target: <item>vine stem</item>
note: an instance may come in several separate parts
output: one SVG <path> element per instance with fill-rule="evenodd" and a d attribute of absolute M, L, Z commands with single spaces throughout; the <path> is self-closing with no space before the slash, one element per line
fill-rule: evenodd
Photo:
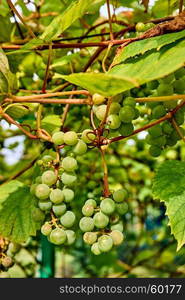
<path fill-rule="evenodd" d="M 75 104 L 79 105 L 84 104 L 90 104 L 89 100 L 88 98 L 80 99 L 68 99 L 70 98 L 64 99 L 56 99 L 52 98 L 40 99 L 30 99 L 25 101 L 21 100 L 14 99 L 8 98 L 7 97 L 4 101 L 4 102 L 15 103 L 34 103 L 49 104 L 47 103 L 54 104 Z"/>
<path fill-rule="evenodd" d="M 110 32 L 110 40 L 113 41 L 114 39 L 114 37 L 112 27 L 112 21 L 110 9 L 110 0 L 106 0 L 107 5 L 108 17 Z"/>
<path fill-rule="evenodd" d="M 104 174 L 103 179 L 104 185 L 104 189 L 103 193 L 105 197 L 109 197 L 110 194 L 108 180 L 108 170 L 105 158 L 105 152 L 100 146 L 100 151 L 101 155 L 103 168 Z"/>
<path fill-rule="evenodd" d="M 184 142 L 185 142 L 185 138 L 180 129 L 174 118 L 171 119 L 172 124 L 177 132 L 179 136 L 180 136 L 183 141 Z"/>
<path fill-rule="evenodd" d="M 183 4 L 184 0 L 179 0 L 179 13 L 181 13 L 183 9 Z"/>
<path fill-rule="evenodd" d="M 7 0 L 7 2 L 12 11 L 14 12 L 23 24 L 27 29 L 29 33 L 32 38 L 36 38 L 36 37 L 32 30 L 31 29 L 26 23 L 15 7 L 11 1 L 12 0 Z"/>
<path fill-rule="evenodd" d="M 178 95 L 171 95 L 167 96 L 151 97 L 147 97 L 135 98 L 136 101 L 140 103 L 141 101 L 141 103 L 144 102 L 158 102 L 158 101 L 162 102 L 174 100 L 184 99 L 185 101 L 185 96 L 184 94 L 180 94 Z"/>

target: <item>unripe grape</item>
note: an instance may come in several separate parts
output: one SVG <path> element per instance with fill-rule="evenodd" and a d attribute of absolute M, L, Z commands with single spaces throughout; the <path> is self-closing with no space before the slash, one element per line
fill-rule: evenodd
<path fill-rule="evenodd" d="M 76 132 L 72 131 L 67 131 L 69 132 L 64 133 L 64 140 L 65 144 L 70 145 L 72 146 L 77 144 L 78 140 L 78 136 L 77 136 Z"/>
<path fill-rule="evenodd" d="M 100 208 L 102 212 L 108 215 L 112 214 L 114 212 L 115 208 L 115 202 L 110 198 L 106 198 L 102 200 L 100 204 Z"/>
<path fill-rule="evenodd" d="M 83 236 L 83 239 L 86 244 L 90 245 L 94 244 L 97 240 L 97 233 L 93 232 L 85 232 Z"/>
<path fill-rule="evenodd" d="M 41 184 L 37 185 L 37 186 L 35 190 L 35 193 L 36 197 L 42 200 L 43 200 L 47 199 L 50 193 L 50 187 L 49 189 L 48 185 L 44 184 Z"/>
<path fill-rule="evenodd" d="M 159 84 L 159 85 L 157 89 L 157 92 L 158 96 L 162 96 L 169 95 L 173 94 L 173 87 L 168 84 L 163 83 Z"/>
<path fill-rule="evenodd" d="M 180 110 L 178 110 L 175 115 L 175 120 L 178 125 L 182 125 L 184 122 L 184 112 Z"/>
<path fill-rule="evenodd" d="M 65 213 L 67 209 L 66 204 L 62 204 L 58 205 L 54 205 L 53 204 L 52 209 L 54 213 L 57 217 L 61 216 Z"/>
<path fill-rule="evenodd" d="M 5 258 L 4 256 L 1 260 L 1 264 L 6 268 L 8 268 L 12 266 L 14 262 L 13 261 L 11 257 L 7 256 Z"/>
<path fill-rule="evenodd" d="M 154 157 L 156 157 L 160 156 L 160 155 L 162 151 L 160 150 L 162 149 L 157 146 L 153 145 L 151 147 L 150 145 L 149 151 L 150 155 Z"/>
<path fill-rule="evenodd" d="M 95 114 L 98 119 L 98 120 L 102 121 L 105 117 L 107 108 L 107 105 L 103 104 L 104 105 L 100 105 L 97 109 Z"/>
<path fill-rule="evenodd" d="M 35 180 L 35 183 L 39 184 L 42 183 L 42 177 L 41 176 L 37 176 Z"/>
<path fill-rule="evenodd" d="M 56 245 L 60 245 L 64 243 L 65 243 L 65 242 L 67 238 L 66 234 L 64 230 L 60 228 L 57 228 L 53 230 L 52 231 L 49 237 L 49 238 L 51 242 L 52 243 Z"/>
<path fill-rule="evenodd" d="M 94 133 L 93 133 L 91 129 L 85 129 L 82 133 L 82 140 L 86 143 L 92 143 L 96 137 Z"/>
<path fill-rule="evenodd" d="M 55 132 L 52 136 L 52 140 L 55 145 L 60 145 L 64 144 L 64 132 L 60 131 L 59 132 Z"/>
<path fill-rule="evenodd" d="M 174 89 L 174 92 L 180 94 L 184 94 L 185 90 L 184 84 L 185 82 L 183 78 L 181 78 L 179 79 L 175 81 L 174 81 L 173 85 Z"/>
<path fill-rule="evenodd" d="M 50 234 L 52 230 L 52 226 L 48 223 L 46 223 L 42 225 L 41 229 L 41 233 L 46 236 L 50 235 Z"/>
<path fill-rule="evenodd" d="M 173 126 L 168 122 L 164 122 L 162 125 L 162 129 L 163 133 L 168 134 L 168 135 L 172 133 L 173 129 Z"/>
<path fill-rule="evenodd" d="M 116 247 L 117 246 L 121 244 L 122 244 L 123 240 L 124 240 L 124 236 L 123 233 L 118 230 L 113 230 L 110 234 L 111 239 L 112 237 L 113 243 Z"/>
<path fill-rule="evenodd" d="M 166 137 L 165 136 L 161 136 L 159 137 L 153 138 L 152 141 L 152 145 L 154 145 L 158 147 L 161 147 L 165 145 L 166 143 Z"/>
<path fill-rule="evenodd" d="M 127 105 L 127 106 L 122 107 L 119 113 L 119 117 L 121 121 L 125 123 L 129 123 L 134 119 L 135 115 L 135 111 L 133 107 Z"/>
<path fill-rule="evenodd" d="M 42 211 L 46 211 L 46 212 L 50 210 L 52 207 L 52 203 L 50 201 L 46 201 L 42 202 L 44 201 L 39 201 L 38 205 L 39 207 Z"/>
<path fill-rule="evenodd" d="M 133 133 L 134 129 L 134 127 L 132 123 L 122 123 L 122 124 L 119 128 L 119 133 L 124 136 L 127 136 Z"/>
<path fill-rule="evenodd" d="M 156 90 L 156 88 L 157 88 L 159 84 L 157 80 L 152 80 L 154 81 L 147 82 L 146 86 L 148 86 L 146 87 L 150 89 L 148 90 Z"/>
<path fill-rule="evenodd" d="M 30 187 L 30 192 L 33 196 L 34 194 L 35 196 L 36 188 L 38 184 L 34 183 L 36 184 L 32 184 Z"/>
<path fill-rule="evenodd" d="M 42 166 L 44 162 L 42 161 L 44 160 L 37 160 L 37 164 L 38 166 Z"/>
<path fill-rule="evenodd" d="M 77 163 L 76 159 L 75 159 L 72 157 L 65 157 L 62 161 L 62 167 L 65 171 L 70 172 L 74 171 L 77 167 Z"/>
<path fill-rule="evenodd" d="M 74 198 L 74 191 L 70 189 L 65 188 L 64 190 L 63 188 L 63 192 L 65 200 L 64 201 L 68 203 L 69 202 L 71 202 Z"/>
<path fill-rule="evenodd" d="M 64 196 L 63 191 L 57 188 L 58 189 L 53 189 L 50 194 L 50 200 L 55 204 L 59 204 L 64 201 Z"/>
<path fill-rule="evenodd" d="M 116 129 L 120 127 L 121 123 L 121 122 L 118 115 L 114 114 L 112 114 L 108 116 L 107 121 L 108 124 L 111 129 Z"/>
<path fill-rule="evenodd" d="M 125 200 L 128 196 L 128 194 L 126 190 L 124 189 L 120 189 L 116 191 L 113 193 L 113 198 L 115 201 L 116 202 L 121 202 Z"/>
<path fill-rule="evenodd" d="M 105 100 L 105 97 L 97 93 L 95 93 L 92 97 L 93 103 L 96 105 L 102 104 Z"/>
<path fill-rule="evenodd" d="M 159 105 L 155 107 L 154 108 L 152 112 L 152 115 L 154 119 L 157 119 L 163 117 L 166 113 L 166 111 L 163 105 Z"/>
<path fill-rule="evenodd" d="M 66 211 L 64 215 L 61 216 L 60 221 L 63 226 L 67 228 L 69 228 L 73 226 L 75 222 L 76 218 L 75 214 L 71 211 Z"/>
<path fill-rule="evenodd" d="M 146 23 L 145 26 L 145 30 L 148 30 L 154 27 L 156 25 L 151 22 L 148 23 Z"/>
<path fill-rule="evenodd" d="M 70 186 L 74 184 L 77 179 L 77 178 L 75 173 L 71 173 L 63 172 L 62 177 L 61 175 L 61 179 L 64 185 Z"/>
<path fill-rule="evenodd" d="M 48 163 L 52 161 L 53 159 L 53 157 L 49 155 L 44 155 L 42 158 L 42 159 L 44 163 Z"/>
<path fill-rule="evenodd" d="M 108 225 L 109 221 L 108 215 L 107 217 L 104 213 L 100 212 L 97 212 L 94 216 L 93 218 L 95 226 L 98 228 L 104 228 Z"/>
<path fill-rule="evenodd" d="M 113 241 L 111 237 L 107 235 L 102 235 L 102 236 L 98 238 L 98 246 L 100 250 L 100 251 L 105 252 L 106 252 L 110 251 L 113 245 Z"/>
<path fill-rule="evenodd" d="M 97 206 L 97 204 L 95 200 L 93 199 L 88 199 L 85 203 L 85 205 L 92 205 L 95 209 Z"/>
<path fill-rule="evenodd" d="M 160 79 L 159 80 L 160 83 L 170 84 L 173 80 L 174 82 L 175 77 L 173 73 L 171 74 L 170 74 Z"/>
<path fill-rule="evenodd" d="M 164 107 L 169 110 L 170 110 L 174 109 L 177 105 L 177 101 L 171 100 L 172 101 L 167 101 L 163 103 Z"/>
<path fill-rule="evenodd" d="M 128 204 L 125 202 L 121 203 L 117 203 L 116 206 L 116 210 L 120 215 L 124 215 L 128 210 Z"/>
<path fill-rule="evenodd" d="M 45 216 L 43 212 L 38 208 L 34 208 L 32 212 L 32 216 L 35 222 L 42 222 L 44 220 Z"/>
<path fill-rule="evenodd" d="M 45 171 L 42 175 L 42 183 L 47 185 L 50 186 L 56 183 L 57 179 L 57 175 L 53 172 L 55 171 L 47 170 L 49 171 Z"/>
<path fill-rule="evenodd" d="M 91 247 L 91 252 L 95 255 L 100 255 L 101 253 L 100 249 L 99 248 L 98 242 L 94 243 Z"/>
<path fill-rule="evenodd" d="M 86 153 L 87 151 L 87 147 L 86 143 L 82 140 L 79 140 L 77 144 L 75 146 L 73 150 L 76 155 L 82 155 Z"/>
<path fill-rule="evenodd" d="M 130 106 L 134 108 L 135 108 L 136 104 L 136 102 L 134 98 L 132 97 L 126 97 L 123 101 L 123 105 L 126 106 Z"/>
<path fill-rule="evenodd" d="M 91 205 L 86 204 L 82 207 L 82 211 L 83 215 L 89 217 L 93 215 L 94 211 L 94 207 Z"/>
<path fill-rule="evenodd" d="M 149 129 L 148 131 L 151 136 L 154 137 L 158 137 L 162 135 L 162 129 L 160 125 L 158 124 L 150 128 Z"/>
<path fill-rule="evenodd" d="M 138 22 L 135 27 L 136 31 L 139 32 L 144 32 L 146 29 L 146 27 L 144 23 L 140 22 Z"/>
<path fill-rule="evenodd" d="M 110 105 L 109 112 L 109 114 L 118 114 L 121 108 L 121 105 L 120 104 L 116 102 L 112 102 Z"/>
<path fill-rule="evenodd" d="M 116 102 L 115 103 L 121 102 L 122 98 L 123 98 L 123 94 L 122 93 L 120 94 L 115 95 L 117 96 L 112 97 L 112 102 Z"/>
<path fill-rule="evenodd" d="M 120 221 L 121 222 L 111 225 L 111 230 L 120 230 L 118 231 L 123 232 L 123 223 Z"/>
<path fill-rule="evenodd" d="M 83 217 L 80 221 L 79 225 L 80 229 L 84 232 L 89 232 L 93 230 L 94 228 L 94 220 L 90 217 Z"/>
<path fill-rule="evenodd" d="M 70 230 L 66 230 L 65 232 L 67 237 L 66 245 L 70 246 L 71 245 L 75 242 L 76 238 L 76 235 L 74 231 Z"/>

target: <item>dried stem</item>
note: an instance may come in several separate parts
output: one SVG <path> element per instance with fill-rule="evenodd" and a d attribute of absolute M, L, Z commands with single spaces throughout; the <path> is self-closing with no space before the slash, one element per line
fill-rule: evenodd
<path fill-rule="evenodd" d="M 104 184 L 104 191 L 103 193 L 105 197 L 109 197 L 110 194 L 108 180 L 108 170 L 105 158 L 105 154 L 103 149 L 101 147 L 100 149 L 101 156 L 102 158 L 102 162 L 104 174 L 103 180 Z"/>

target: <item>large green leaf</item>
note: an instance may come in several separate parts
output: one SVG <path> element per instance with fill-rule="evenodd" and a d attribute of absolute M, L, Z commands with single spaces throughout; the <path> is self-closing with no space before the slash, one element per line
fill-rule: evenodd
<path fill-rule="evenodd" d="M 171 232 L 174 236 L 178 243 L 177 252 L 185 243 L 185 190 L 181 195 L 170 198 L 168 203 L 166 203 L 167 210 L 166 213 L 169 219 L 169 224 L 171 228 Z"/>
<path fill-rule="evenodd" d="M 175 41 L 185 37 L 185 30 L 179 32 L 166 34 L 155 37 L 150 38 L 134 42 L 125 47 L 121 50 L 120 50 L 118 54 L 115 58 L 113 64 L 118 64 L 123 62 L 127 59 L 131 57 L 133 57 L 140 54 L 143 54 L 148 51 L 154 49 L 160 50 L 162 47 Z"/>
<path fill-rule="evenodd" d="M 72 83 L 80 86 L 89 90 L 94 93 L 99 93 L 105 96 L 112 96 L 130 89 L 139 84 L 143 84 L 150 81 L 163 77 L 173 72 L 183 66 L 185 62 L 185 58 L 184 54 L 185 48 L 185 40 L 182 40 L 169 45 L 165 46 L 159 51 L 152 50 L 142 55 L 137 58 L 130 58 L 124 63 L 114 66 L 109 72 L 105 73 L 75 73 L 67 76 L 63 76 L 63 78 Z"/>
<path fill-rule="evenodd" d="M 153 184 L 153 193 L 154 197 L 164 201 L 167 208 L 166 213 L 169 219 L 169 224 L 171 228 L 171 231 L 178 243 L 177 251 L 185 244 L 185 183 L 185 162 L 175 161 L 167 161 L 162 163 L 158 169 L 155 176 Z"/>
<path fill-rule="evenodd" d="M 0 50 L 0 93 L 1 93 L 5 94 L 11 92 L 15 87 L 16 89 L 16 79 L 14 74 L 10 72 L 8 60 L 6 56 L 2 50 L 1 48 Z"/>
<path fill-rule="evenodd" d="M 0 210 L 2 206 L 2 204 L 10 194 L 16 191 L 19 187 L 23 186 L 23 182 L 22 184 L 21 182 L 16 180 L 13 180 L 9 182 L 0 186 Z"/>
<path fill-rule="evenodd" d="M 169 199 L 182 194 L 185 189 L 185 162 L 182 162 L 174 160 L 172 161 L 167 161 L 161 164 L 157 170 L 156 174 L 153 181 L 153 194 L 155 198 L 159 198 L 162 201 L 169 201 Z"/>
<path fill-rule="evenodd" d="M 37 221 L 37 223 L 33 220 L 32 213 L 33 209 L 35 208 L 36 200 L 33 195 L 30 194 L 29 188 L 20 184 L 20 185 L 16 182 L 12 183 L 8 183 L 0 188 L 0 194 L 3 188 L 5 199 L 1 202 L 3 202 L 0 212 L 0 234 L 15 242 L 20 243 L 25 242 L 29 236 L 35 236 L 37 229 L 39 229 L 40 225 Z"/>

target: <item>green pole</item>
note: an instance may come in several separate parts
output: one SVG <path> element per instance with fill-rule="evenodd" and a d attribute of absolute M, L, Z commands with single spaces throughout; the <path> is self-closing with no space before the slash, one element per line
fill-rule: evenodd
<path fill-rule="evenodd" d="M 54 245 L 52 245 L 44 235 L 41 235 L 41 259 L 40 276 L 42 278 L 52 278 L 54 277 L 55 257 Z"/>

